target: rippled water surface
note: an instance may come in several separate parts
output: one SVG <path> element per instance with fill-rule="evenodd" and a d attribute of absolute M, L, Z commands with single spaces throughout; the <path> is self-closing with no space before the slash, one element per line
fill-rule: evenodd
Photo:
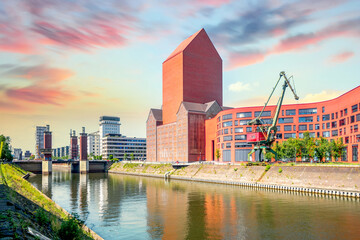
<path fill-rule="evenodd" d="M 69 212 L 77 213 L 86 220 L 86 224 L 105 239 L 278 239 L 360 239 L 360 201 L 349 199 L 343 199 L 259 190 L 247 189 L 242 187 L 181 181 L 174 181 L 166 182 L 162 179 L 100 173 L 82 174 L 76 174 L 65 171 L 57 171 L 49 176 L 37 175 L 28 179 L 32 184 Z"/>

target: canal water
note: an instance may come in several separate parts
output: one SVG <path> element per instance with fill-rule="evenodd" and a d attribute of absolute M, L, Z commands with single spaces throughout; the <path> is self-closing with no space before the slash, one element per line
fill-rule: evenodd
<path fill-rule="evenodd" d="M 88 226 L 105 239 L 255 239 L 360 239 L 360 204 L 359 200 L 317 196 L 312 196 L 296 193 L 288 193 L 265 190 L 248 189 L 243 187 L 237 186 L 171 180 L 170 182 L 162 179 L 113 174 L 100 173 L 82 174 L 72 174 L 67 171 L 58 171 L 49 176 L 37 175 L 28 179 L 35 187 L 42 191 L 70 213 L 78 213 Z"/>

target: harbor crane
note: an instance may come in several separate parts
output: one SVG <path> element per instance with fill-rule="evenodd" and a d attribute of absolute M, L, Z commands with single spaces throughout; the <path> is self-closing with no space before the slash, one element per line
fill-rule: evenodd
<path fill-rule="evenodd" d="M 296 93 L 295 89 L 291 85 L 289 80 L 292 76 L 288 79 L 284 71 L 282 71 L 279 78 L 274 87 L 267 101 L 261 111 L 259 115 L 252 120 L 248 122 L 248 125 L 254 125 L 254 132 L 247 134 L 247 139 L 248 143 L 252 144 L 253 148 L 248 155 L 248 160 L 250 160 L 250 157 L 254 152 L 259 151 L 259 161 L 261 161 L 261 156 L 262 152 L 266 153 L 267 152 L 272 152 L 275 156 L 275 160 L 279 159 L 278 158 L 277 153 L 271 149 L 272 143 L 276 140 L 277 124 L 278 118 L 287 86 L 290 88 L 294 95 L 295 100 L 298 100 L 299 98 Z M 282 92 L 277 103 L 276 110 L 270 126 L 265 124 L 261 117 L 273 94 L 276 88 L 282 77 L 284 78 L 284 82 L 282 88 Z"/>

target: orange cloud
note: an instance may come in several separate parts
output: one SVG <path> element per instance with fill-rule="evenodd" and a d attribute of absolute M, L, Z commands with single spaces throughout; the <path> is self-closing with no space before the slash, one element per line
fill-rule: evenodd
<path fill-rule="evenodd" d="M 349 51 L 345 51 L 347 52 L 340 53 L 332 57 L 329 61 L 332 63 L 340 63 L 344 62 L 348 60 L 354 56 L 354 52 Z"/>

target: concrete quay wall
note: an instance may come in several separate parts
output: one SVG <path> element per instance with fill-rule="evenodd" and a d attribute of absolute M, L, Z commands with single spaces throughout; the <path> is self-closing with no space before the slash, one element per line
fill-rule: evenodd
<path fill-rule="evenodd" d="M 272 166 L 267 171 L 265 166 L 216 165 L 211 165 L 203 164 L 191 165 L 187 167 L 174 170 L 170 164 L 130 164 L 116 163 L 109 169 L 109 173 L 115 173 L 137 175 L 164 178 L 165 173 L 168 172 L 171 179 L 185 180 L 237 185 L 262 188 L 304 192 L 323 194 L 360 197 L 360 166 Z"/>

